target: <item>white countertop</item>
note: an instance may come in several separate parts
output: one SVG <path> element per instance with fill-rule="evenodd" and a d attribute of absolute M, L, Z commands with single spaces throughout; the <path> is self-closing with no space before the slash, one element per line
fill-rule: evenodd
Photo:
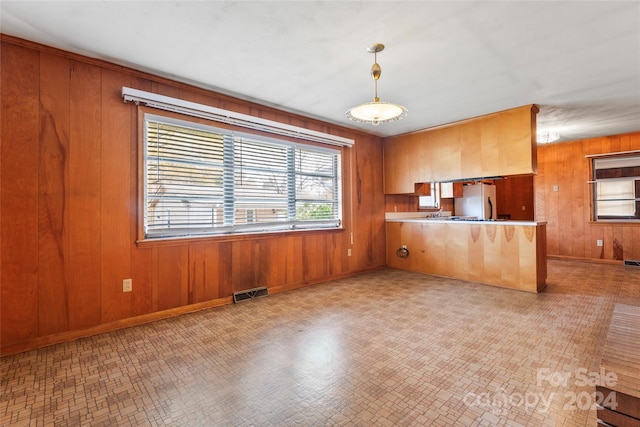
<path fill-rule="evenodd" d="M 515 225 L 532 226 L 543 225 L 547 223 L 546 221 L 533 221 L 511 220 L 467 220 L 461 219 L 457 220 L 447 219 L 447 217 L 437 218 L 427 218 L 426 214 L 418 213 L 420 214 L 413 213 L 413 215 L 408 215 L 400 217 L 388 216 L 387 214 L 386 221 L 389 222 L 408 222 L 431 223 L 441 223 L 454 224 L 459 223 L 485 225 Z"/>

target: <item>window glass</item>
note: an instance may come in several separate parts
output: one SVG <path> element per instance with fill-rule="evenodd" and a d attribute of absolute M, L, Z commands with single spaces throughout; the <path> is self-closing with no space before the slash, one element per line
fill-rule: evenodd
<path fill-rule="evenodd" d="M 430 183 L 430 196 L 419 196 L 419 208 L 438 208 L 440 203 L 439 186 L 437 183 Z"/>
<path fill-rule="evenodd" d="M 298 228 L 323 228 L 340 226 L 341 214 L 341 195 L 340 150 L 295 143 L 233 132 L 190 122 L 145 113 L 144 147 L 145 163 L 144 197 L 144 220 L 145 238 L 158 237 L 283 230 Z"/>
<path fill-rule="evenodd" d="M 628 179 L 626 180 L 614 180 L 610 181 L 602 180 L 597 183 L 597 211 L 600 216 L 631 216 L 635 215 L 635 208 L 634 179 Z"/>
<path fill-rule="evenodd" d="M 640 220 L 640 156 L 634 155 L 627 156 L 615 156 L 593 159 L 593 172 L 594 220 Z"/>

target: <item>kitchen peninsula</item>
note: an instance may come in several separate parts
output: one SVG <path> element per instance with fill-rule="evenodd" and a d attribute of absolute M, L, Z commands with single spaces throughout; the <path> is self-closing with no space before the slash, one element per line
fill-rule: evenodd
<path fill-rule="evenodd" d="M 546 243 L 546 222 L 524 221 L 480 221 L 425 218 L 425 214 L 417 214 L 413 217 L 394 217 L 388 214 L 386 222 L 387 244 L 387 263 L 389 267 L 454 278 L 531 292 L 539 292 L 546 286 L 547 266 Z"/>

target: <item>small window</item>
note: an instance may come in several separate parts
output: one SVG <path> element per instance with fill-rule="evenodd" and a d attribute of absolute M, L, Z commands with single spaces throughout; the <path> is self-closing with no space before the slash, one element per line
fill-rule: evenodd
<path fill-rule="evenodd" d="M 438 208 L 440 203 L 439 184 L 431 182 L 430 185 L 430 196 L 419 196 L 419 208 Z"/>
<path fill-rule="evenodd" d="M 594 220 L 640 220 L 640 156 L 617 156 L 615 157 L 597 158 L 593 159 L 593 179 L 594 189 L 593 194 Z"/>
<path fill-rule="evenodd" d="M 144 115 L 144 238 L 150 238 L 273 231 L 303 228 L 320 228 L 339 227 L 341 223 L 341 151 L 336 149 L 296 143 L 221 129 L 198 123 L 149 114 Z"/>

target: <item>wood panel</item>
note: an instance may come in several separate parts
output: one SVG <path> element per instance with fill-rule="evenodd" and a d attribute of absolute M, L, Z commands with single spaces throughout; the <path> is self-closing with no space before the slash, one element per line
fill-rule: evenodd
<path fill-rule="evenodd" d="M 302 240 L 302 254 L 303 276 L 303 281 L 307 282 L 308 281 L 315 277 L 326 277 L 326 272 L 327 254 L 321 254 L 320 248 L 322 244 L 321 240 L 323 236 L 317 235 L 305 235 Z"/>
<path fill-rule="evenodd" d="M 563 197 L 558 197 L 558 226 L 559 238 L 562 239 L 564 244 L 559 246 L 560 255 L 573 256 L 572 248 L 573 244 L 571 229 L 572 229 L 571 205 L 572 197 L 571 189 L 572 187 L 573 169 L 571 161 L 571 153 L 569 145 L 563 145 L 558 152 L 558 182 L 563 182 Z"/>
<path fill-rule="evenodd" d="M 1 305 L 2 351 L 23 350 L 135 323 L 140 319 L 156 319 L 190 306 L 207 307 L 230 301 L 231 292 L 264 283 L 277 292 L 385 266 L 384 200 L 382 175 L 382 146 L 380 138 L 298 116 L 100 61 L 46 48 L 2 34 L 2 155 L 0 207 L 2 300 Z M 120 94 L 122 85 L 196 101 L 355 139 L 355 147 L 343 150 L 344 230 L 306 231 L 258 236 L 229 236 L 188 241 L 137 244 L 139 229 L 138 106 L 123 102 Z M 122 293 L 122 279 L 133 278 L 133 292 Z M 44 330 L 38 332 L 39 317 Z"/>
<path fill-rule="evenodd" d="M 589 204 L 587 199 L 585 199 L 585 190 L 588 190 L 586 183 L 582 178 L 589 175 L 589 166 L 587 161 L 580 161 L 578 162 L 570 162 L 574 165 L 571 169 L 570 204 L 570 213 L 571 230 L 570 234 L 572 242 L 571 253 L 573 257 L 582 256 L 585 252 L 585 242 L 584 238 L 586 223 L 584 220 L 584 204 Z M 569 157 L 573 159 L 582 157 L 582 147 L 576 144 L 570 144 Z"/>
<path fill-rule="evenodd" d="M 464 176 L 479 177 L 483 176 L 483 172 L 484 162 L 482 158 L 481 127 L 481 123 L 477 121 L 473 121 L 468 123 L 464 130 L 460 135 L 460 145 L 465 148 L 461 152 L 461 171 Z"/>
<path fill-rule="evenodd" d="M 385 245 L 385 237 L 384 220 L 385 206 L 385 197 L 381 189 L 382 180 L 381 173 L 383 166 L 383 153 L 380 139 L 375 137 L 361 137 L 358 142 L 358 149 L 348 154 L 354 157 L 356 168 L 355 173 L 357 185 L 354 189 L 355 193 L 353 209 L 353 224 L 348 224 L 353 230 L 354 246 L 352 246 L 349 235 L 336 236 L 335 249 L 334 253 L 340 263 L 334 270 L 336 274 L 343 274 L 351 270 L 351 265 L 356 265 L 371 268 L 386 264 L 385 252 L 378 249 Z M 352 256 L 349 258 L 347 248 L 352 248 Z"/>
<path fill-rule="evenodd" d="M 447 126 L 421 135 L 427 135 L 428 139 L 418 158 L 419 164 L 418 182 L 433 182 L 464 177 L 465 173 L 462 169 L 462 151 L 469 149 L 461 144 L 461 134 L 465 132 L 466 126 L 463 124 L 458 126 Z M 425 171 L 425 166 L 431 169 Z"/>
<path fill-rule="evenodd" d="M 204 245 L 190 245 L 189 250 L 189 265 L 191 270 L 189 276 L 189 303 L 197 303 L 215 299 L 221 297 L 219 287 L 220 270 L 218 261 L 219 257 L 219 245 Z"/>
<path fill-rule="evenodd" d="M 3 344 L 23 341 L 37 336 L 39 304 L 38 289 L 38 200 L 39 106 L 39 53 L 22 47 L 2 44 L 1 65 L 0 75 L 2 91 L 0 96 L 1 116 L 1 145 L 0 158 L 2 162 L 0 181 L 1 188 L 0 197 L 1 229 L 0 247 L 1 263 L 0 340 Z"/>
<path fill-rule="evenodd" d="M 592 209 L 591 190 L 587 182 L 591 180 L 590 173 L 590 160 L 584 156 L 622 151 L 640 150 L 640 132 L 627 134 L 594 138 L 557 144 L 541 145 L 538 150 L 539 173 L 534 179 L 534 189 L 536 204 L 536 220 L 547 222 L 548 253 L 552 256 L 612 261 L 626 259 L 640 259 L 640 247 L 634 241 L 640 227 L 640 223 L 592 222 Z M 598 239 L 603 241 L 603 246 L 597 246 Z"/>
<path fill-rule="evenodd" d="M 177 307 L 188 304 L 189 294 L 188 280 L 189 250 L 188 246 L 179 246 L 163 247 L 158 250 L 158 310 L 164 310 Z"/>
<path fill-rule="evenodd" d="M 265 253 L 265 260 L 268 264 L 268 268 L 264 270 L 268 273 L 264 279 L 267 286 L 272 286 L 284 283 L 288 283 L 288 278 L 293 277 L 292 267 L 293 267 L 292 259 L 295 259 L 295 253 L 289 250 L 292 244 L 292 239 L 285 237 L 272 239 L 264 240 L 265 244 L 262 249 Z M 292 258 L 289 258 L 288 254 L 292 254 Z"/>
<path fill-rule="evenodd" d="M 558 152 L 555 151 L 546 155 L 549 161 L 547 164 L 547 172 L 550 178 L 546 194 L 547 208 L 549 212 L 548 219 L 543 215 L 542 220 L 547 221 L 547 235 L 548 249 L 549 253 L 559 253 L 560 241 L 559 216 L 560 194 L 564 194 L 564 180 L 560 185 L 559 175 L 559 171 L 562 165 L 561 161 L 558 158 Z"/>
<path fill-rule="evenodd" d="M 492 172 L 497 172 L 500 168 L 502 161 L 499 149 L 504 143 L 505 139 L 502 135 L 502 129 L 500 117 L 496 116 L 489 116 L 480 125 L 480 145 L 478 148 L 477 157 L 480 161 L 481 165 L 481 175 L 478 177 L 501 175 L 498 173 L 489 173 Z M 519 173 L 528 173 L 526 171 Z"/>
<path fill-rule="evenodd" d="M 101 97 L 101 70 L 97 67 L 78 62 L 74 62 L 70 70 L 70 149 L 68 155 L 69 172 L 68 187 L 68 216 L 69 262 L 67 272 L 69 295 L 69 326 L 71 330 L 98 325 L 101 319 L 101 304 L 100 293 L 101 277 L 100 258 L 102 236 L 100 232 L 101 180 L 101 129 L 99 125 L 102 110 Z"/>
<path fill-rule="evenodd" d="M 505 223 L 500 224 L 421 221 L 388 221 L 386 225 L 387 235 L 387 264 L 391 267 L 472 281 L 531 292 L 538 292 L 545 287 L 546 273 L 546 248 L 544 244 L 544 224 L 536 225 L 513 225 Z M 404 245 L 409 251 L 409 256 L 405 258 L 398 257 L 396 251 Z"/>
<path fill-rule="evenodd" d="M 543 212 L 545 211 L 546 207 L 545 191 L 539 191 L 540 189 L 544 189 L 548 183 L 545 179 L 546 173 L 546 159 L 544 158 L 545 152 L 541 150 L 537 150 L 538 170 L 538 174 L 533 176 L 533 187 L 534 209 L 534 221 L 541 221 L 540 218 L 544 217 Z"/>
<path fill-rule="evenodd" d="M 497 212 L 498 218 L 502 218 L 514 220 L 530 221 L 534 221 L 534 195 L 533 184 L 534 180 L 533 176 L 512 176 L 501 180 L 495 180 L 497 204 Z"/>
<path fill-rule="evenodd" d="M 138 316 L 158 310 L 157 301 L 157 266 L 154 266 L 154 254 L 152 248 L 137 248 L 137 238 L 143 234 L 143 230 L 138 230 L 139 222 L 136 217 L 132 217 L 130 230 L 131 272 L 131 277 L 135 286 L 131 296 L 131 315 Z M 130 174 L 130 183 L 129 188 L 130 192 L 128 205 L 138 208 L 138 192 L 139 166 L 142 162 L 138 152 L 139 144 L 129 144 L 130 166 L 136 170 Z M 132 77 L 131 84 L 139 89 L 148 91 L 152 90 L 153 84 L 150 80 L 137 77 Z M 138 109 L 130 109 L 131 124 L 138 124 Z M 138 141 L 138 126 L 133 125 L 131 129 L 130 141 Z"/>
<path fill-rule="evenodd" d="M 384 155 L 384 194 L 411 194 L 414 190 L 414 183 L 421 182 L 418 173 L 421 166 L 418 161 L 422 155 L 420 151 L 422 148 L 418 135 L 412 134 L 402 138 L 390 139 L 383 144 Z"/>
<path fill-rule="evenodd" d="M 385 196 L 385 212 L 417 212 L 419 207 L 419 200 L 418 196 L 389 194 Z"/>
<path fill-rule="evenodd" d="M 124 293 L 122 289 L 122 281 L 131 277 L 131 257 L 130 228 L 132 224 L 130 206 L 130 175 L 134 169 L 130 163 L 130 151 L 132 130 L 130 106 L 121 102 L 120 89 L 124 86 L 130 86 L 131 80 L 129 76 L 106 70 L 102 72 L 101 102 L 102 106 L 101 127 L 101 234 L 104 238 L 101 243 L 101 278 L 102 322 L 107 322 L 131 316 L 131 293 Z"/>
<path fill-rule="evenodd" d="M 66 274 L 66 262 L 68 262 L 68 217 L 64 217 L 67 206 L 68 167 L 67 154 L 70 148 L 69 139 L 69 105 L 70 98 L 68 77 L 70 66 L 69 60 L 55 55 L 43 53 L 40 57 L 40 66 L 48 71 L 40 74 L 40 127 L 38 159 L 39 163 L 38 196 L 38 294 L 39 300 L 38 335 L 48 335 L 64 331 L 69 328 L 68 286 Z"/>
<path fill-rule="evenodd" d="M 232 274 L 231 281 L 233 285 L 231 290 L 234 292 L 265 285 L 258 284 L 258 269 L 256 265 L 257 259 L 257 242 L 253 240 L 244 240 L 232 243 Z"/>
<path fill-rule="evenodd" d="M 533 174 L 537 171 L 535 144 L 535 128 L 537 107 L 529 105 L 438 127 L 384 139 L 383 143 L 384 155 L 384 194 L 409 194 L 413 192 L 413 184 L 423 182 L 437 182 L 498 176 Z"/>

